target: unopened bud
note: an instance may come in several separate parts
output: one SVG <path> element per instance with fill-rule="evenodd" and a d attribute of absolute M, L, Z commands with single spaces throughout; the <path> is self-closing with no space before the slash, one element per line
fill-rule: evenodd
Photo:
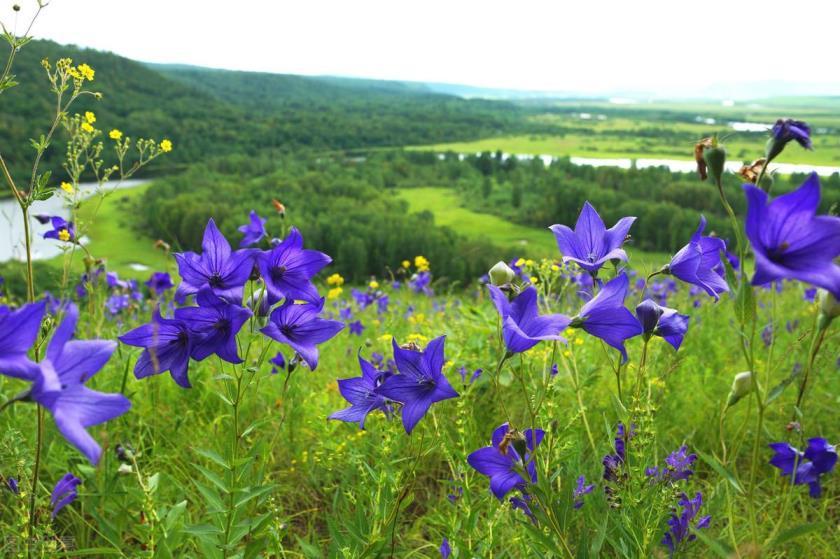
<path fill-rule="evenodd" d="M 133 470 L 132 465 L 124 463 L 120 465 L 118 469 L 118 473 L 124 475 L 129 475 L 133 473 Z"/>
<path fill-rule="evenodd" d="M 818 292 L 817 297 L 820 313 L 826 316 L 830 320 L 840 315 L 840 301 L 831 293 L 824 289 L 819 289 Z"/>
<path fill-rule="evenodd" d="M 14 12 L 19 12 L 21 8 L 19 4 L 14 4 L 12 8 Z"/>
<path fill-rule="evenodd" d="M 726 158 L 726 149 L 718 144 L 704 150 L 703 156 L 708 168 L 708 173 L 716 183 L 720 183 L 723 175 Z"/>
<path fill-rule="evenodd" d="M 749 371 L 745 371 L 737 374 L 734 378 L 733 383 L 728 397 L 727 408 L 735 404 L 752 390 L 752 373 Z"/>
<path fill-rule="evenodd" d="M 489 271 L 490 280 L 492 285 L 499 286 L 510 283 L 515 278 L 515 273 L 504 261 L 500 261 L 492 267 Z"/>

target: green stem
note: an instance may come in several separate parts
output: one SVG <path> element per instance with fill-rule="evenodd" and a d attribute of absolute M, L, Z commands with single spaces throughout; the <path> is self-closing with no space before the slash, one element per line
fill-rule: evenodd
<path fill-rule="evenodd" d="M 233 411 L 233 428 L 231 431 L 231 454 L 230 471 L 231 481 L 229 489 L 228 509 L 227 514 L 225 530 L 225 544 L 223 550 L 223 557 L 228 558 L 231 530 L 236 510 L 235 509 L 236 485 L 238 477 L 237 472 L 238 449 L 240 437 L 239 432 L 239 412 L 241 396 L 241 390 L 242 376 L 241 372 L 237 372 L 234 366 L 234 373 L 236 376 L 236 392 L 232 403 Z"/>
<path fill-rule="evenodd" d="M 796 403 L 796 407 L 801 415 L 802 409 L 802 405 L 810 374 L 819 351 L 828 329 L 827 326 L 815 328 L 811 341 L 809 351 L 809 357 L 802 381 L 800 384 Z M 794 421 L 796 418 L 796 411 L 794 411 Z"/>
<path fill-rule="evenodd" d="M 36 438 L 35 461 L 33 466 L 32 479 L 32 487 L 30 495 L 29 508 L 29 516 L 27 534 L 27 556 L 32 558 L 32 544 L 35 538 L 34 531 L 36 511 L 36 498 L 42 449 L 44 414 L 42 406 L 36 404 L 37 408 L 37 417 Z"/>

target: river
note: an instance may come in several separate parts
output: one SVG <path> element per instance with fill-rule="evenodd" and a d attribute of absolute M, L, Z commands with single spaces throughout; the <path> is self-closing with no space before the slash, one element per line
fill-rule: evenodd
<path fill-rule="evenodd" d="M 24 226 L 22 216 L 17 202 L 12 198 L 2 198 L 0 202 L 0 262 L 11 260 L 25 260 Z M 61 254 L 60 242 L 55 239 L 43 239 L 43 233 L 50 229 L 50 225 L 42 225 L 32 217 L 30 227 L 32 235 L 32 251 L 33 259 L 48 259 Z M 50 200 L 34 202 L 30 209 L 30 215 L 43 214 L 52 216 L 58 215 L 68 219 L 70 212 L 65 200 L 66 196 L 59 190 Z M 123 180 L 121 183 L 109 182 L 102 188 L 113 190 L 131 188 L 147 183 L 148 179 Z M 83 183 L 78 186 L 78 196 L 81 200 L 97 193 L 97 183 Z"/>

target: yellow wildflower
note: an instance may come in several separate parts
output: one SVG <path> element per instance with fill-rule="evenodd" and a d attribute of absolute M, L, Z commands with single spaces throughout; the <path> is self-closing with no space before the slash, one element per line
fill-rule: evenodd
<path fill-rule="evenodd" d="M 530 282 L 530 283 L 535 285 L 538 284 L 539 280 L 537 277 L 533 276 L 529 278 Z"/>
<path fill-rule="evenodd" d="M 563 357 L 569 358 L 573 355 L 572 354 L 570 350 L 564 350 L 563 355 L 565 356 Z"/>
<path fill-rule="evenodd" d="M 375 280 L 371 280 L 369 283 L 369 287 L 374 290 L 379 288 L 379 283 Z"/>
<path fill-rule="evenodd" d="M 171 152 L 173 148 L 173 146 L 172 142 L 168 139 L 165 139 L 160 142 L 160 150 L 165 153 Z"/>
<path fill-rule="evenodd" d="M 336 286 L 340 286 L 344 284 L 344 279 L 339 273 L 334 273 L 328 277 L 326 281 L 328 285 Z"/>
<path fill-rule="evenodd" d="M 560 271 L 560 267 L 557 265 L 556 264 L 552 264 L 551 266 L 551 270 L 554 272 L 558 272 Z"/>
<path fill-rule="evenodd" d="M 583 345 L 584 341 L 583 338 L 576 338 L 574 341 L 575 345 Z"/>
<path fill-rule="evenodd" d="M 93 81 L 95 74 L 95 70 L 87 64 L 83 63 L 84 64 L 79 65 L 77 69 L 79 74 L 85 79 L 89 81 Z"/>
<path fill-rule="evenodd" d="M 567 328 L 564 332 L 565 337 L 569 338 L 574 337 L 576 333 L 576 329 L 572 328 Z"/>
<path fill-rule="evenodd" d="M 525 260 L 525 259 L 520 257 L 514 264 L 516 265 L 514 266 L 520 267 L 524 265 L 526 261 Z"/>
<path fill-rule="evenodd" d="M 380 341 L 385 342 L 390 342 L 392 338 L 392 335 L 387 333 L 382 335 L 379 338 Z"/>
<path fill-rule="evenodd" d="M 95 123 L 96 122 L 96 118 L 95 113 L 94 113 L 90 111 L 86 111 L 84 117 L 87 122 L 91 124 Z"/>
<path fill-rule="evenodd" d="M 341 287 L 336 287 L 331 289 L 330 289 L 327 294 L 327 298 L 330 300 L 336 299 L 336 298 L 340 297 L 343 292 L 343 288 Z"/>
<path fill-rule="evenodd" d="M 427 343 L 428 337 L 418 333 L 412 333 L 407 336 L 407 342 L 415 342 L 419 344 Z"/>
<path fill-rule="evenodd" d="M 109 133 L 109 137 L 114 140 L 119 140 L 122 138 L 123 134 L 119 129 L 112 129 Z"/>
<path fill-rule="evenodd" d="M 408 269 L 410 266 L 411 265 L 409 260 L 403 260 L 402 262 L 402 266 L 403 268 Z"/>
<path fill-rule="evenodd" d="M 61 182 L 60 187 L 62 190 L 68 194 L 72 195 L 74 193 L 74 189 L 73 185 L 67 182 Z"/>
<path fill-rule="evenodd" d="M 91 134 L 94 130 L 93 126 L 89 123 L 84 121 L 81 125 L 81 129 L 86 132 Z"/>
<path fill-rule="evenodd" d="M 423 256 L 419 255 L 415 257 L 414 262 L 415 266 L 419 272 L 428 271 L 430 268 L 430 264 L 428 260 Z"/>
<path fill-rule="evenodd" d="M 535 262 L 531 259 L 527 259 L 525 262 L 525 265 L 529 267 L 530 267 L 534 266 Z"/>

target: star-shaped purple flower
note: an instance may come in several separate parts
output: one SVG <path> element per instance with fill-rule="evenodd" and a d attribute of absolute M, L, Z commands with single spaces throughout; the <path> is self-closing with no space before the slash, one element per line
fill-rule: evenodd
<path fill-rule="evenodd" d="M 721 255 L 726 249 L 726 243 L 720 238 L 702 235 L 707 223 L 705 217 L 701 216 L 698 228 L 692 236 L 689 243 L 673 256 L 665 271 L 685 282 L 700 287 L 717 300 L 720 293 L 729 292 L 729 287 L 722 274 Z"/>
<path fill-rule="evenodd" d="M 73 221 L 69 222 L 59 216 L 53 216 L 49 218 L 53 228 L 42 235 L 46 239 L 54 239 L 67 242 L 75 242 L 76 238 L 76 233 Z"/>
<path fill-rule="evenodd" d="M 394 356 L 399 374 L 390 377 L 377 389 L 377 393 L 392 401 L 402 403 L 402 419 L 405 430 L 409 435 L 434 402 L 457 397 L 458 393 L 452 387 L 442 372 L 444 361 L 444 349 L 445 335 L 431 340 L 423 352 L 399 347 L 395 339 L 392 341 Z"/>
<path fill-rule="evenodd" d="M 629 281 L 626 273 L 621 273 L 603 286 L 596 296 L 586 303 L 581 309 L 579 313 L 570 323 L 570 327 L 581 328 L 589 334 L 599 338 L 609 345 L 620 351 L 623 361 L 627 361 L 627 353 L 623 343 L 627 339 L 642 334 L 642 327 L 634 315 L 623 305 L 629 286 Z"/>
<path fill-rule="evenodd" d="M 745 228 L 754 252 L 756 264 L 752 284 L 761 285 L 780 279 L 794 279 L 824 288 L 840 299 L 840 267 L 833 262 L 840 254 L 840 217 L 816 214 L 820 201 L 820 185 L 818 176 L 813 172 L 798 189 L 776 198 L 768 203 L 768 195 L 763 191 L 750 184 L 743 185 L 748 204 Z"/>
<path fill-rule="evenodd" d="M 555 236 L 560 251 L 563 255 L 563 262 L 575 262 L 583 269 L 593 274 L 597 272 L 603 264 L 612 259 L 627 261 L 627 255 L 621 247 L 636 217 L 625 217 L 621 219 L 610 229 L 606 229 L 604 222 L 591 204 L 587 200 L 584 204 L 573 231 L 568 226 L 557 224 L 550 227 Z"/>
<path fill-rule="evenodd" d="M 828 443 L 826 439 L 817 437 L 808 439 L 808 445 L 805 451 L 801 452 L 787 442 L 772 443 L 768 446 L 776 452 L 770 461 L 771 465 L 781 470 L 783 476 L 793 475 L 795 467 L 794 485 L 809 484 L 809 495 L 814 498 L 819 497 L 821 493 L 820 476 L 829 473 L 834 467 L 838 458 L 835 446 Z"/>
<path fill-rule="evenodd" d="M 145 284 L 154 296 L 159 296 L 174 287 L 169 273 L 163 272 L 154 272 L 145 283 Z"/>
<path fill-rule="evenodd" d="M 780 154 L 790 141 L 795 141 L 808 150 L 812 149 L 812 144 L 810 136 L 810 128 L 805 122 L 788 119 L 778 119 L 771 129 L 771 135 L 770 139 L 767 143 L 765 156 L 768 162 Z"/>
<path fill-rule="evenodd" d="M 650 336 L 657 336 L 661 337 L 678 350 L 687 331 L 690 317 L 687 315 L 679 314 L 677 310 L 659 305 L 651 299 L 646 299 L 636 306 L 636 317 L 642 326 L 643 334 L 648 340 Z"/>
<path fill-rule="evenodd" d="M 387 399 L 375 391 L 390 374 L 378 370 L 368 361 L 362 358 L 360 353 L 358 359 L 362 374 L 360 378 L 338 379 L 339 392 L 352 406 L 329 415 L 329 419 L 358 423 L 360 428 L 364 430 L 364 425 L 367 415 L 376 410 L 382 410 L 386 415 L 390 415 L 390 408 Z"/>
<path fill-rule="evenodd" d="M 538 315 L 537 290 L 532 286 L 521 292 L 513 301 L 509 301 L 507 295 L 499 288 L 493 285 L 488 285 L 491 297 L 502 319 L 503 338 L 508 351 L 512 353 L 518 353 L 526 351 L 543 340 L 567 341 L 560 334 L 572 320 L 561 314 Z"/>
<path fill-rule="evenodd" d="M 522 457 L 508 438 L 510 427 L 508 423 L 504 423 L 495 430 L 492 436 L 492 445 L 476 450 L 467 457 L 468 463 L 480 473 L 489 477 L 491 491 L 501 501 L 507 493 L 516 488 L 523 489 L 530 483 L 536 483 L 537 479 L 536 466 L 531 458 L 537 446 L 542 442 L 545 432 L 541 429 L 527 429 L 523 433 L 526 451 Z M 526 471 L 528 476 L 529 482 L 522 476 Z"/>
<path fill-rule="evenodd" d="M 662 544 L 669 548 L 671 557 L 673 557 L 679 547 L 685 542 L 693 541 L 697 536 L 691 532 L 692 528 L 697 529 L 701 529 L 706 528 L 710 525 L 711 517 L 707 515 L 695 520 L 703 503 L 701 493 L 697 492 L 694 499 L 689 499 L 685 493 L 681 494 L 678 504 L 682 509 L 678 515 L 676 510 L 673 511 L 668 521 L 669 530 L 665 533 Z"/>
<path fill-rule="evenodd" d="M 319 356 L 318 344 L 323 343 L 332 338 L 345 327 L 341 321 L 323 319 L 318 316 L 323 309 L 324 299 L 322 298 L 315 303 L 295 304 L 292 299 L 288 299 L 271 313 L 268 324 L 260 332 L 275 340 L 288 345 L 303 358 L 311 370 L 315 370 L 318 364 Z"/>
<path fill-rule="evenodd" d="M 310 279 L 333 260 L 325 254 L 315 250 L 303 249 L 303 239 L 299 231 L 293 227 L 286 238 L 279 245 L 268 251 L 259 254 L 258 263 L 261 275 L 270 293 L 275 297 L 307 301 L 315 304 L 320 297 Z"/>
<path fill-rule="evenodd" d="M 30 360 L 27 353 L 37 339 L 47 303 L 43 300 L 36 303 L 27 304 L 14 311 L 5 306 L 0 306 L 0 373 L 16 378 L 28 380 L 34 380 L 38 373 L 38 365 Z"/>
<path fill-rule="evenodd" d="M 189 329 L 183 320 L 162 318 L 159 308 L 155 308 L 151 322 L 136 328 L 119 337 L 120 341 L 127 345 L 145 348 L 135 365 L 134 372 L 135 377 L 139 379 L 169 371 L 172 378 L 178 385 L 184 388 L 191 388 L 188 376 L 188 369 L 190 357 L 192 350 L 192 342 Z"/>
<path fill-rule="evenodd" d="M 245 323 L 252 315 L 249 309 L 231 303 L 215 294 L 207 287 L 198 292 L 196 300 L 199 306 L 175 309 L 175 319 L 185 324 L 189 330 L 192 341 L 191 357 L 198 361 L 202 360 L 211 355 L 215 354 L 225 361 L 236 364 L 243 362 L 238 353 L 236 335 Z"/>
<path fill-rule="evenodd" d="M 258 243 L 258 242 L 268 235 L 265 227 L 266 219 L 261 217 L 252 209 L 249 214 L 249 223 L 243 225 L 238 228 L 239 232 L 243 233 L 244 237 L 240 243 L 240 248 L 251 246 Z"/>
<path fill-rule="evenodd" d="M 230 245 L 211 217 L 206 227 L 202 243 L 202 255 L 192 252 L 174 253 L 182 280 L 176 293 L 176 299 L 182 301 L 189 295 L 193 295 L 204 287 L 209 287 L 219 296 L 234 302 L 241 302 L 243 293 L 243 288 L 250 276 L 253 266 L 253 251 L 249 249 L 232 252 Z"/>
<path fill-rule="evenodd" d="M 106 364 L 116 347 L 116 342 L 100 340 L 71 341 L 78 318 L 78 308 L 71 303 L 67 308 L 64 319 L 56 330 L 47 348 L 45 359 L 39 363 L 39 372 L 30 393 L 32 399 L 50 411 L 61 434 L 88 458 L 91 463 L 98 464 L 102 449 L 85 428 L 100 424 L 123 414 L 130 409 L 131 403 L 121 394 L 116 393 L 106 394 L 89 389 L 83 385 Z"/>

